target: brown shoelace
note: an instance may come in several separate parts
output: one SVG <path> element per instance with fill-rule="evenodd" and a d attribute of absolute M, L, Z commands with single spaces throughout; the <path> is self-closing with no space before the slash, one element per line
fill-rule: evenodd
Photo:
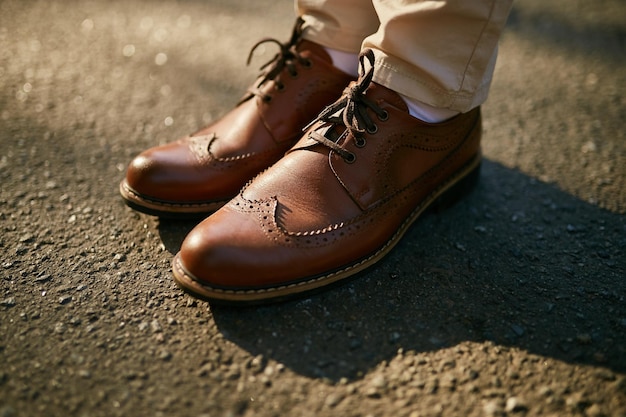
<path fill-rule="evenodd" d="M 319 128 L 309 132 L 309 137 L 337 152 L 346 162 L 353 163 L 357 156 L 336 143 L 349 132 L 354 138 L 356 147 L 362 147 L 366 144 L 364 135 L 366 132 L 372 134 L 376 132 L 378 127 L 368 112 L 369 108 L 375 113 L 380 121 L 385 121 L 388 117 L 388 113 L 374 102 L 366 97 L 365 92 L 373 80 L 375 56 L 372 50 L 368 49 L 359 54 L 359 77 L 357 81 L 344 89 L 341 97 L 335 102 L 324 109 L 313 122 L 304 129 L 306 130 L 315 123 L 319 121 L 327 123 Z M 345 129 L 342 134 L 337 134 L 336 127 L 343 125 Z M 369 63 L 369 67 L 366 71 L 366 59 Z"/>
<path fill-rule="evenodd" d="M 248 90 L 248 94 L 239 102 L 245 101 L 254 96 L 258 96 L 265 101 L 270 101 L 272 97 L 260 90 L 261 86 L 269 81 L 275 81 L 276 88 L 280 90 L 284 88 L 284 84 L 280 81 L 280 75 L 285 68 L 290 76 L 296 78 L 298 75 L 296 63 L 306 67 L 310 67 L 312 63 L 309 59 L 303 57 L 297 52 L 297 47 L 302 39 L 304 19 L 298 17 L 294 26 L 290 40 L 286 43 L 282 43 L 274 38 L 263 38 L 252 47 L 248 56 L 247 63 L 249 65 L 255 50 L 261 45 L 267 43 L 272 43 L 278 45 L 279 51 L 272 59 L 260 67 L 261 73 L 258 83 Z"/>

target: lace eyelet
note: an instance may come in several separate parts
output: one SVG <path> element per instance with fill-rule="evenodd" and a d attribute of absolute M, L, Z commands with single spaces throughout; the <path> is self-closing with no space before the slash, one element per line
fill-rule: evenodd
<path fill-rule="evenodd" d="M 311 68 L 313 66 L 313 62 L 309 59 L 304 59 L 302 62 L 302 66 L 306 68 Z"/>
<path fill-rule="evenodd" d="M 284 84 L 279 83 L 275 83 L 275 90 L 280 92 L 285 90 L 285 88 Z"/>
<path fill-rule="evenodd" d="M 359 148 L 361 148 L 365 147 L 366 143 L 366 139 L 363 137 L 358 137 L 356 138 L 355 139 L 355 146 Z"/>
<path fill-rule="evenodd" d="M 270 103 L 272 100 L 272 96 L 266 95 L 265 94 L 262 98 L 262 101 L 266 103 Z"/>
<path fill-rule="evenodd" d="M 378 129 L 377 125 L 373 124 L 371 127 L 367 127 L 366 130 L 369 134 L 376 134 L 378 131 Z"/>
<path fill-rule="evenodd" d="M 294 73 L 289 72 L 290 77 L 294 79 L 297 78 L 298 78 L 299 75 L 298 72 L 294 72 Z"/>
<path fill-rule="evenodd" d="M 381 115 L 378 115 L 378 119 L 383 122 L 388 120 L 389 118 L 389 114 L 385 109 Z"/>
<path fill-rule="evenodd" d="M 343 158 L 343 159 L 346 163 L 351 164 L 355 162 L 356 160 L 356 155 L 353 153 L 347 153 Z"/>

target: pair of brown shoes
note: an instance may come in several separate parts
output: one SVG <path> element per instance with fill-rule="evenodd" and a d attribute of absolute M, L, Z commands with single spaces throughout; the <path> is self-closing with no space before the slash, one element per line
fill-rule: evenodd
<path fill-rule="evenodd" d="M 301 21 L 297 22 L 291 41 L 280 45 L 281 50 L 237 107 L 213 124 L 192 135 L 166 145 L 147 150 L 133 160 L 119 190 L 128 204 L 139 211 L 166 217 L 210 215 L 190 232 L 173 262 L 174 279 L 184 289 L 202 298 L 231 303 L 257 303 L 284 299 L 338 282 L 376 263 L 392 249 L 413 222 L 444 195 L 454 197 L 475 182 L 480 164 L 481 118 L 479 108 L 439 124 L 427 124 L 411 117 L 400 95 L 372 81 L 374 56 L 369 50 L 360 55 L 361 76 L 355 81 L 334 67 L 324 48 L 302 39 Z"/>

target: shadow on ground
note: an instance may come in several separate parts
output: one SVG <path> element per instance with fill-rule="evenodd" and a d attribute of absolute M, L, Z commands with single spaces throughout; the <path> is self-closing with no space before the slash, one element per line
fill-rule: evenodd
<path fill-rule="evenodd" d="M 626 369 L 625 261 L 622 254 L 626 246 L 624 217 L 595 207 L 544 183 L 490 161 L 483 163 L 481 183 L 470 197 L 441 215 L 430 215 L 414 225 L 396 249 L 381 263 L 347 284 L 311 297 L 277 305 L 244 309 L 210 306 L 214 319 L 223 336 L 253 354 L 272 358 L 304 376 L 327 378 L 334 381 L 344 378 L 357 378 L 383 361 L 392 359 L 399 349 L 425 352 L 455 345 L 463 341 L 491 341 L 568 362 L 600 365 L 622 372 Z M 166 248 L 174 254 L 193 223 L 160 222 L 159 231 Z"/>

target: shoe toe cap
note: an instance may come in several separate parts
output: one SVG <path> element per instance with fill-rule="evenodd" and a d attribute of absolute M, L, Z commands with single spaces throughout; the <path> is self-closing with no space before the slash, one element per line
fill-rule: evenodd
<path fill-rule="evenodd" d="M 135 157 L 128 166 L 125 181 L 127 187 L 143 197 L 151 198 L 168 201 L 176 201 L 183 200 L 197 196 L 197 184 L 201 179 L 193 161 L 190 157 L 188 150 L 175 143 L 150 149 Z"/>
<path fill-rule="evenodd" d="M 254 273 L 255 265 L 261 265 L 261 259 L 257 259 L 263 251 L 261 246 L 257 242 L 263 239 L 253 222 L 244 218 L 238 221 L 235 216 L 224 213 L 220 210 L 198 225 L 188 234 L 181 247 L 179 254 L 180 261 L 184 269 L 197 280 L 210 286 L 225 287 L 244 287 L 253 286 L 259 282 L 254 282 L 256 274 Z"/>

